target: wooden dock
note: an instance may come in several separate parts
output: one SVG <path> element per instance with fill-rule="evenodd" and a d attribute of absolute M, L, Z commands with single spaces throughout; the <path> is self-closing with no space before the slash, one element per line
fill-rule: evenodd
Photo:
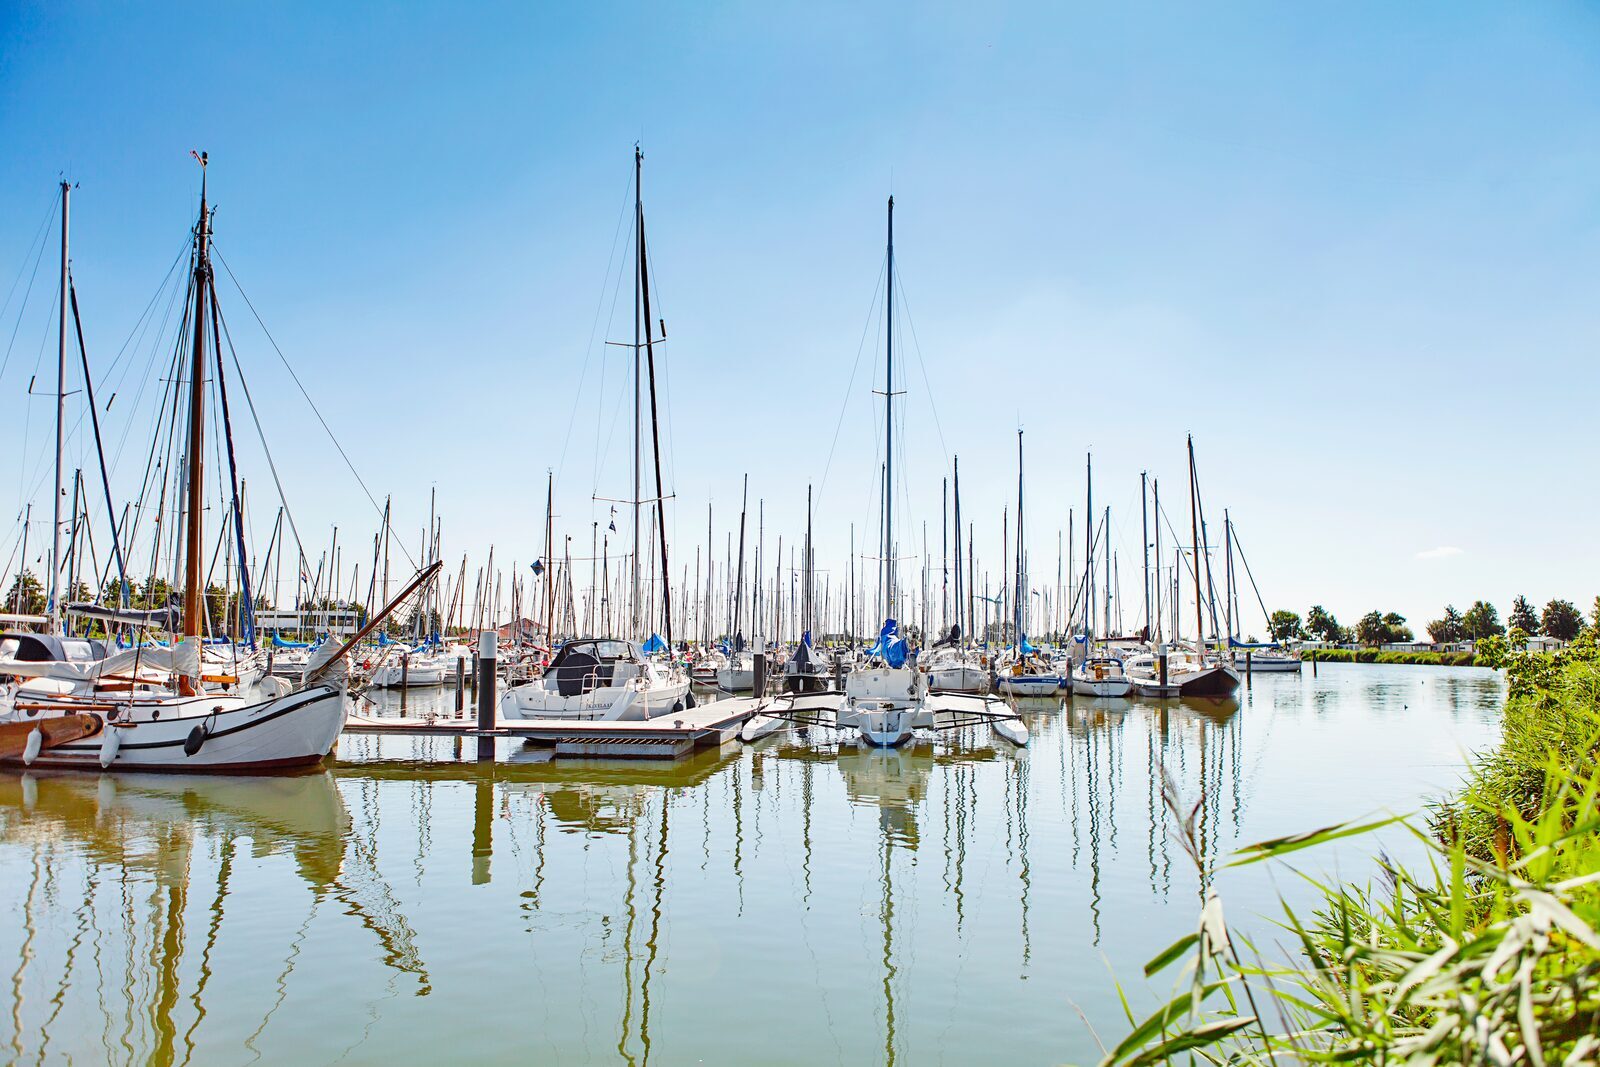
<path fill-rule="evenodd" d="M 448 736 L 482 738 L 521 738 L 534 744 L 551 746 L 557 758 L 620 759 L 679 759 L 703 748 L 716 747 L 736 739 L 743 724 L 768 703 L 754 698 L 733 698 L 704 703 L 694 708 L 660 715 L 648 720 L 606 721 L 515 719 L 497 718 L 492 729 L 480 729 L 471 710 L 461 716 L 410 717 L 350 715 L 345 732 L 399 736 Z"/>

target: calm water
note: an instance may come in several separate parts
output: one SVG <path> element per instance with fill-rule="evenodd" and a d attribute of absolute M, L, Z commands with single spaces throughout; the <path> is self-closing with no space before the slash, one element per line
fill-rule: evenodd
<path fill-rule="evenodd" d="M 1169 835 L 1159 796 L 1163 762 L 1188 801 L 1203 800 L 1197 825 L 1207 852 L 1385 810 L 1407 810 L 1456 783 L 1468 754 L 1494 739 L 1501 680 L 1483 670 L 1323 665 L 1320 678 L 1259 676 L 1236 704 L 1169 708 L 1112 700 L 1032 709 L 1033 747 L 1019 752 L 976 732 L 892 752 L 865 752 L 833 735 L 779 737 L 676 764 L 539 762 L 521 745 L 504 744 L 493 767 L 470 764 L 454 740 L 346 737 L 331 772 L 277 781 L 0 774 L 0 977 L 6 984 L 0 1059 L 20 1062 L 393 1063 L 430 1059 L 557 1063 L 1047 1063 L 1095 1061 L 1101 1053 L 1083 1017 L 1110 1043 L 1122 1034 L 1113 973 L 1149 1000 L 1168 991 L 1142 982 L 1142 963 L 1195 924 L 1198 875 Z M 1294 877 L 1252 866 L 1218 880 L 1232 923 L 1264 931 L 1276 891 L 1303 896 Z M 1413 846 L 1398 832 L 1307 855 L 1306 865 L 1363 877 L 1377 844 L 1402 853 Z M 448 692 L 409 700 L 409 711 L 452 702 Z"/>

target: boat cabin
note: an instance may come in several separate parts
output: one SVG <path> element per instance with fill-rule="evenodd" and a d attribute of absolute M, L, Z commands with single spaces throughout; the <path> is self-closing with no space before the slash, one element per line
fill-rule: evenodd
<path fill-rule="evenodd" d="M 102 640 L 23 632 L 6 632 L 0 635 L 0 661 L 12 660 L 24 662 L 93 662 L 106 658 L 106 648 Z"/>
<path fill-rule="evenodd" d="M 616 639 L 581 639 L 568 642 L 562 646 L 543 674 L 544 687 L 565 696 L 578 696 L 599 688 L 619 686 L 643 674 L 645 662 L 638 645 L 634 642 Z"/>

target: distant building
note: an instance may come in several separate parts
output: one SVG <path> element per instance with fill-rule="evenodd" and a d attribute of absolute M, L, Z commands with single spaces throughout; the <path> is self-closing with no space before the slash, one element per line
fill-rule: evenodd
<path fill-rule="evenodd" d="M 361 612 L 356 609 L 327 611 L 288 611 L 273 609 L 258 609 L 255 613 L 255 622 L 258 633 L 269 634 L 273 632 L 290 633 L 329 633 L 341 635 L 354 634 L 361 626 Z"/>
<path fill-rule="evenodd" d="M 1409 652 L 1432 652 L 1438 650 L 1438 646 L 1430 641 L 1415 640 L 1407 642 L 1394 642 L 1386 643 L 1381 646 L 1382 651 Z"/>
<path fill-rule="evenodd" d="M 1526 650 L 1530 651 L 1545 652 L 1553 651 L 1565 647 L 1566 643 L 1556 638 L 1543 635 L 1532 635 L 1527 638 Z"/>

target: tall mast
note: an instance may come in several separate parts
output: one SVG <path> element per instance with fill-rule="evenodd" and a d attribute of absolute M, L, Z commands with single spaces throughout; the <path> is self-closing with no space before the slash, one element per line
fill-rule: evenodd
<path fill-rule="evenodd" d="M 190 420 L 187 450 L 187 502 L 185 559 L 184 638 L 201 637 L 203 621 L 202 555 L 204 410 L 206 357 L 205 317 L 210 280 L 209 247 L 209 215 L 205 179 L 207 156 L 202 153 L 202 199 L 196 235 L 196 251 L 194 267 L 194 327 L 190 369 Z M 180 692 L 192 696 L 192 682 L 180 675 Z"/>
<path fill-rule="evenodd" d="M 61 535 L 61 502 L 63 490 L 62 472 L 64 443 L 66 340 L 68 295 L 69 215 L 70 184 L 63 179 L 60 184 L 61 206 L 60 261 L 60 290 L 58 304 L 58 369 L 56 395 L 55 448 L 52 543 L 47 607 L 51 632 L 61 632 L 60 575 L 62 564 Z"/>
<path fill-rule="evenodd" d="M 1203 613 L 1203 595 L 1200 576 L 1201 563 L 1200 558 L 1200 542 L 1198 520 L 1198 500 L 1196 475 L 1192 435 L 1188 435 L 1187 442 L 1190 482 L 1191 523 L 1193 546 L 1193 562 L 1196 596 L 1197 648 L 1204 649 L 1205 635 Z"/>
<path fill-rule="evenodd" d="M 959 643 L 963 648 L 969 636 L 962 596 L 963 585 L 962 576 L 961 527 L 959 481 L 959 457 L 955 456 L 953 460 L 954 495 L 953 500 L 953 520 L 956 532 L 954 561 L 955 579 L 955 609 L 957 624 L 961 630 L 961 639 Z"/>
<path fill-rule="evenodd" d="M 888 198 L 887 229 L 886 344 L 885 410 L 884 539 L 882 550 L 884 618 L 892 617 L 896 609 L 894 604 L 895 582 L 894 547 L 892 512 L 893 508 L 893 426 L 892 407 L 893 387 L 893 309 L 894 275 L 893 215 L 894 200 L 892 195 Z"/>
<path fill-rule="evenodd" d="M 1093 561 L 1092 551 L 1093 545 L 1092 470 L 1092 453 L 1086 457 L 1086 511 L 1085 534 L 1085 574 L 1083 586 L 1080 592 L 1084 600 L 1085 636 L 1085 651 L 1086 655 L 1090 652 L 1092 643 L 1090 639 L 1093 632 L 1093 615 L 1091 591 L 1092 587 Z"/>
<path fill-rule="evenodd" d="M 1146 640 L 1153 629 L 1153 622 L 1150 614 L 1149 537 L 1147 499 L 1147 472 L 1141 472 L 1141 516 L 1143 571 L 1143 591 Z"/>
<path fill-rule="evenodd" d="M 642 201 L 641 192 L 642 170 L 642 151 L 637 143 L 635 149 L 635 211 L 636 255 L 634 317 L 633 429 L 634 433 L 633 462 L 632 524 L 633 550 L 631 559 L 630 636 L 639 633 L 640 564 L 641 378 L 640 350 L 641 346 L 642 276 Z"/>
<path fill-rule="evenodd" d="M 655 481 L 655 521 L 661 569 L 663 626 L 670 661 L 674 647 L 673 637 L 670 576 L 666 527 L 664 510 L 666 497 L 662 475 L 659 434 L 659 419 L 648 276 L 648 255 L 641 202 L 638 217 L 638 246 L 639 280 L 644 329 L 650 410 L 652 452 Z M 665 340 L 664 322 L 662 333 Z"/>
<path fill-rule="evenodd" d="M 948 528 L 949 522 L 948 479 L 942 479 L 941 512 L 941 627 L 947 634 L 949 626 L 949 559 Z"/>
<path fill-rule="evenodd" d="M 1016 545 L 1016 558 L 1014 600 L 1014 622 L 1016 643 L 1020 654 L 1024 637 L 1023 626 L 1025 618 L 1025 603 L 1027 596 L 1025 585 L 1024 554 L 1023 497 L 1023 431 L 1019 428 L 1017 433 L 1018 441 L 1018 515 Z"/>

